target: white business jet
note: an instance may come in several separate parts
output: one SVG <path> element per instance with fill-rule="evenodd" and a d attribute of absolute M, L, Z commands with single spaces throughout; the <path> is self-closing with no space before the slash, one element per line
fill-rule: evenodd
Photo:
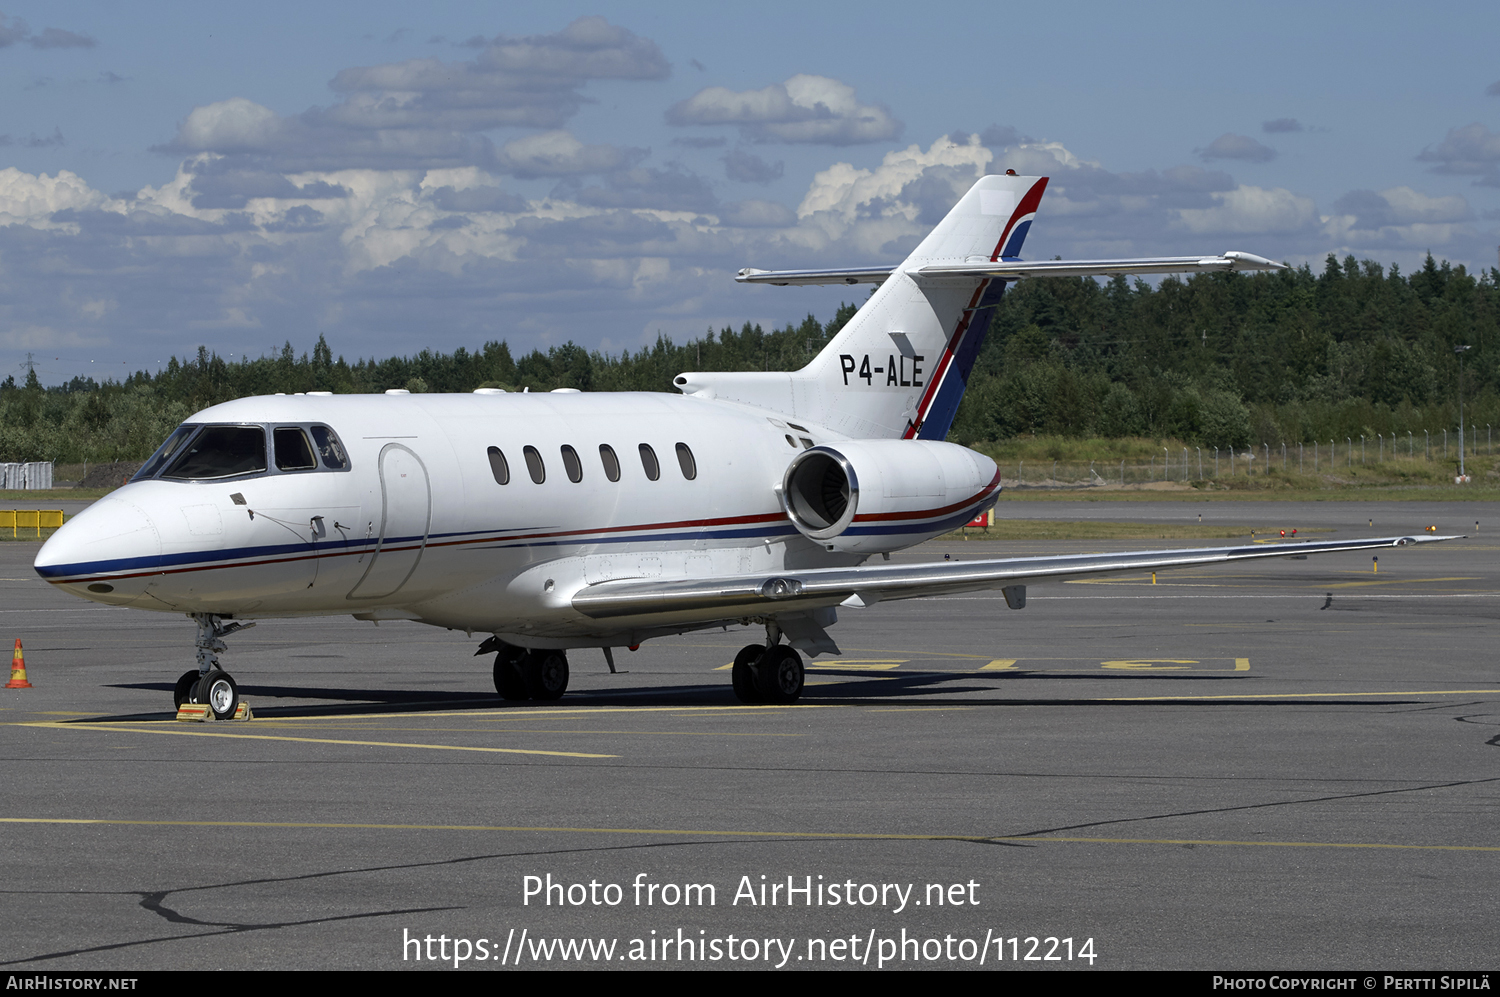
<path fill-rule="evenodd" d="M 900 266 L 818 271 L 740 271 L 743 283 L 879 283 L 879 287 L 816 358 L 797 373 L 685 373 L 674 380 L 681 394 L 476 391 L 472 394 L 303 395 L 246 398 L 202 410 L 173 432 L 128 484 L 87 507 L 44 544 L 34 564 L 43 579 L 83 598 L 110 605 L 187 614 L 197 622 L 197 666 L 178 680 L 174 700 L 206 703 L 219 718 L 234 714 L 239 689 L 219 663 L 225 637 L 261 618 L 350 614 L 363 621 L 407 620 L 489 636 L 476 653 L 494 652 L 494 687 L 507 699 L 557 699 L 569 684 L 568 649 L 591 647 L 633 647 L 653 637 L 737 623 L 764 625 L 766 638 L 741 650 L 732 667 L 733 691 L 745 702 L 791 703 L 803 691 L 803 653 L 839 653 L 828 631 L 839 607 L 998 587 L 1013 610 L 1023 608 L 1028 583 L 1087 575 L 1412 544 L 1430 536 L 1167 551 L 909 564 L 869 561 L 956 529 L 996 503 L 1002 476 L 990 458 L 944 441 L 1000 295 L 1010 281 L 1061 276 L 1272 270 L 1281 266 L 1251 254 L 1134 260 L 1023 262 L 1017 258 L 1048 179 L 1008 175 L 982 177 Z"/>

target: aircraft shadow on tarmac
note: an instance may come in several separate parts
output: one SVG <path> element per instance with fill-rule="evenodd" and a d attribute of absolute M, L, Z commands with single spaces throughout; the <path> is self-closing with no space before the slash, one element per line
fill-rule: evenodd
<path fill-rule="evenodd" d="M 740 705 L 728 683 L 721 684 L 636 687 L 628 690 L 576 690 L 562 702 L 508 701 L 492 693 L 443 691 L 274 686 L 240 686 L 240 693 L 262 718 L 463 711 L 467 710 L 576 708 L 591 706 L 640 705 L 702 706 Z M 1150 703 L 1122 697 L 973 696 L 977 693 L 997 693 L 1004 684 L 1022 680 L 1058 683 L 1092 682 L 1139 683 L 1142 676 L 1091 672 L 1010 671 L 992 675 L 938 671 L 910 671 L 873 677 L 863 672 L 820 668 L 804 691 L 802 701 L 820 705 L 856 705 L 906 703 L 934 704 L 933 697 L 963 696 L 947 702 L 953 706 L 1066 705 L 1174 705 L 1162 682 L 1175 686 L 1244 681 L 1244 674 L 1152 675 Z M 1257 700 L 1248 690 L 1245 697 L 1210 701 L 1191 699 L 1187 692 L 1175 704 L 1216 705 L 1293 705 L 1298 699 Z M 163 712 L 87 717 L 89 723 L 171 719 L 173 713 Z M 119 683 L 111 688 L 171 692 L 170 683 Z M 279 706 L 261 704 L 277 699 L 322 700 L 334 702 Z M 815 683 L 822 676 L 846 679 L 831 687 Z M 1319 698 L 1318 703 L 1339 702 Z"/>

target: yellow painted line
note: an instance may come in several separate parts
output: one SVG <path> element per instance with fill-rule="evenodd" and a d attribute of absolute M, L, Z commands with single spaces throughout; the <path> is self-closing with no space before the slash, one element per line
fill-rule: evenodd
<path fill-rule="evenodd" d="M 1100 662 L 1100 667 L 1104 669 L 1130 670 L 1134 671 L 1143 670 L 1161 671 L 1166 670 L 1191 670 L 1187 666 L 1199 664 L 1199 660 L 1181 659 L 1127 659 L 1125 660 L 1108 660 Z"/>
<path fill-rule="evenodd" d="M 425 717 L 440 718 L 473 718 L 500 721 L 599 715 L 609 713 L 626 713 L 679 712 L 695 711 L 704 713 L 731 712 L 736 713 L 779 710 L 839 709 L 844 708 L 841 704 L 807 704 L 797 703 L 772 706 L 736 705 L 693 707 L 687 706 L 639 707 L 596 707 L 574 708 L 520 707 L 508 710 L 478 711 L 448 710 L 420 714 Z M 352 717 L 371 717 L 412 716 L 411 711 L 394 710 L 389 713 L 334 714 L 311 716 L 277 716 L 273 722 L 321 723 L 329 721 L 346 722 Z M 128 721 L 134 723 L 173 723 L 176 721 Z"/>
<path fill-rule="evenodd" d="M 809 664 L 808 669 L 838 669 L 860 671 L 878 671 L 891 670 L 899 667 L 906 659 L 889 661 L 831 661 L 823 663 Z"/>
<path fill-rule="evenodd" d="M 1471 852 L 1500 852 L 1500 846 L 1301 841 L 1252 841 L 1211 839 L 1100 838 L 1049 836 L 934 833 L 909 834 L 858 832 L 761 831 L 709 829 L 571 827 L 362 823 L 348 822 L 263 822 L 241 821 L 0 817 L 0 824 L 78 825 L 294 829 L 499 832 L 506 833 L 558 833 L 854 840 L 1003 841 L 1053 843 L 1151 845 L 1189 845 L 1300 848 L 1343 848 L 1389 850 L 1429 850 Z"/>
<path fill-rule="evenodd" d="M 1259 694 L 1249 693 L 1237 695 L 1190 696 L 1121 697 L 1103 698 L 1098 701 L 1179 701 L 1286 698 L 1290 699 L 1368 696 L 1414 696 L 1437 695 L 1491 695 L 1500 693 L 1500 688 L 1476 690 L 1442 690 L 1375 692 L 1298 693 L 1276 694 Z"/>
<path fill-rule="evenodd" d="M 1395 578 L 1384 580 L 1352 581 L 1328 584 L 1321 586 L 1313 586 L 1333 589 L 1355 587 L 1364 587 L 1380 585 L 1434 583 L 1439 583 L 1478 580 L 1483 580 L 1477 577 L 1453 577 L 1449 578 Z"/>
<path fill-rule="evenodd" d="M 733 661 L 722 666 L 717 667 L 712 670 L 716 671 L 727 671 L 732 670 L 733 666 Z"/>
<path fill-rule="evenodd" d="M 61 711 L 30 711 L 32 715 L 55 716 L 97 716 L 108 715 L 97 711 L 91 712 Z"/>
<path fill-rule="evenodd" d="M 1250 669 L 1250 663 L 1248 658 L 1235 658 L 1235 672 L 1248 672 Z"/>
<path fill-rule="evenodd" d="M 272 735 L 242 734 L 211 731 L 173 729 L 159 726 L 147 727 L 132 726 L 119 723 L 103 724 L 89 724 L 50 722 L 33 722 L 19 725 L 70 730 L 116 731 L 176 735 L 326 744 L 339 745 L 517 754 L 580 758 L 614 758 L 618 755 L 526 749 L 445 745 L 299 737 Z"/>
<path fill-rule="evenodd" d="M 987 664 L 981 667 L 978 671 L 994 671 L 1015 669 L 1017 659 L 993 659 Z"/>
<path fill-rule="evenodd" d="M 949 712 L 971 710 L 976 709 L 976 707 L 916 707 L 912 708 L 872 708 L 865 712 L 941 712 L 945 713 Z"/>

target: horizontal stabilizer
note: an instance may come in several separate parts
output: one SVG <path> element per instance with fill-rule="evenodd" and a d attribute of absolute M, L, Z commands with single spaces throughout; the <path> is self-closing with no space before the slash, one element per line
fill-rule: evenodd
<path fill-rule="evenodd" d="M 990 589 L 1126 571 L 1145 571 L 1312 554 L 1378 549 L 1457 539 L 1453 536 L 1406 536 L 1349 540 L 1256 544 L 1243 546 L 911 564 L 883 564 L 789 572 L 783 575 L 745 576 L 675 580 L 629 579 L 602 582 L 582 589 L 572 599 L 573 608 L 587 617 L 598 619 L 672 614 L 674 618 L 709 620 L 767 616 L 833 605 L 867 606 L 876 602 Z"/>
<path fill-rule="evenodd" d="M 919 277 L 958 277 L 1016 279 L 1046 277 L 1067 277 L 1258 271 L 1286 269 L 1285 265 L 1252 254 L 1234 251 L 1218 256 L 1165 257 L 1116 260 L 1055 260 L 1030 262 L 1009 260 L 930 264 L 908 270 L 911 275 Z M 774 271 L 749 269 L 740 270 L 735 279 L 742 283 L 761 283 L 781 286 L 802 285 L 881 283 L 899 268 L 890 267 Z"/>

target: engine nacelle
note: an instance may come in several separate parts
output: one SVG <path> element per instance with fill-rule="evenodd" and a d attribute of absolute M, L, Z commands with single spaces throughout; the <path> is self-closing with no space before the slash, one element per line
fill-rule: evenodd
<path fill-rule="evenodd" d="M 800 532 L 831 550 L 863 553 L 882 553 L 904 548 L 958 528 L 992 505 L 1001 489 L 998 467 L 992 460 L 967 448 L 942 442 L 915 440 L 845 441 L 813 447 L 798 454 L 789 464 L 782 481 L 781 496 L 785 511 Z"/>

